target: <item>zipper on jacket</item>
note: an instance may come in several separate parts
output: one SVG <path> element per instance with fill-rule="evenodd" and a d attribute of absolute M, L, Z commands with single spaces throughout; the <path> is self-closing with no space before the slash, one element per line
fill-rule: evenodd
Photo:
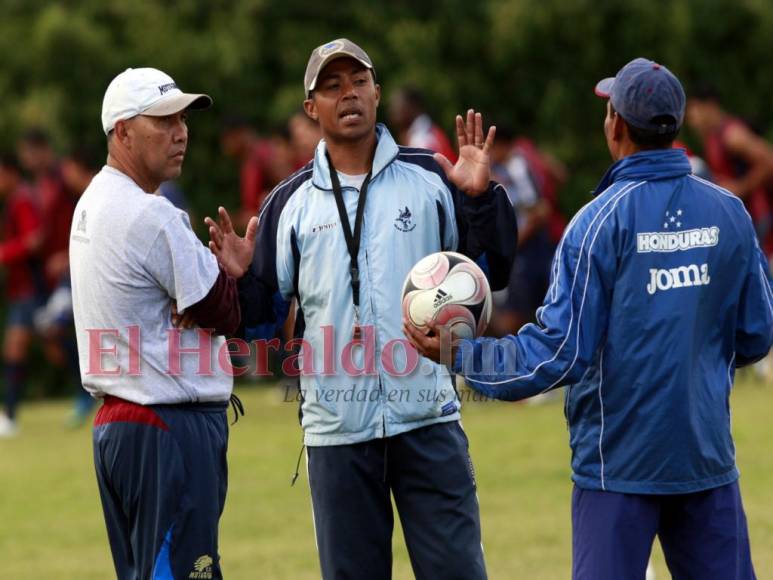
<path fill-rule="evenodd" d="M 380 352 L 379 347 L 377 320 L 377 313 L 373 299 L 372 293 L 373 277 L 370 267 L 369 256 L 366 240 L 365 255 L 366 268 L 368 273 L 368 277 L 371 285 L 368 297 L 373 318 L 374 345 L 376 353 Z M 386 425 L 385 406 L 386 408 L 385 394 L 378 359 L 380 357 L 376 357 L 377 374 L 379 391 L 379 401 L 381 405 L 382 423 L 382 437 L 387 437 L 386 429 Z"/>

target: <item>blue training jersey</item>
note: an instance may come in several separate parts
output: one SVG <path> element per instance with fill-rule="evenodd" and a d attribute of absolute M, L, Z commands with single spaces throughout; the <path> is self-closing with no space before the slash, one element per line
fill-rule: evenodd
<path fill-rule="evenodd" d="M 462 342 L 454 366 L 474 389 L 498 399 L 517 400 L 565 385 L 574 482 L 581 488 L 648 494 L 690 493 L 730 483 L 738 478 L 731 430 L 729 398 L 736 368 L 766 356 L 773 341 L 773 297 L 767 263 L 759 247 L 750 218 L 739 199 L 727 191 L 690 174 L 690 164 L 682 149 L 640 152 L 616 162 L 605 175 L 594 198 L 571 221 L 555 254 L 550 287 L 535 324 L 526 325 L 516 336 Z"/>

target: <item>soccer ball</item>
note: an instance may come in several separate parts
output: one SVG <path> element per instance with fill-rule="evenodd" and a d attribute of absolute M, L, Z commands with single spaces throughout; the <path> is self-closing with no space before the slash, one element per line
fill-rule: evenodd
<path fill-rule="evenodd" d="M 427 322 L 432 321 L 450 328 L 453 335 L 458 338 L 473 338 L 482 334 L 487 326 L 490 319 L 492 304 L 490 287 L 483 271 L 468 257 L 452 252 L 438 252 L 425 257 L 415 264 L 406 277 L 402 291 L 402 309 L 404 317 L 410 324 L 423 331 L 427 330 Z"/>

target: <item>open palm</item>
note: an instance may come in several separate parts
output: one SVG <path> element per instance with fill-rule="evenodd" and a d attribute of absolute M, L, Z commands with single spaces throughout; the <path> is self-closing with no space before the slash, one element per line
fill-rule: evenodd
<path fill-rule="evenodd" d="M 251 264 L 254 253 L 258 221 L 258 217 L 253 217 L 249 220 L 244 237 L 238 236 L 234 230 L 231 218 L 225 208 L 218 207 L 218 222 L 207 216 L 204 221 L 209 227 L 210 242 L 209 247 L 227 274 L 235 278 L 242 277 Z"/>
<path fill-rule="evenodd" d="M 489 152 L 493 143 L 496 130 L 494 126 L 490 127 L 484 141 L 482 115 L 472 109 L 468 109 L 465 120 L 460 114 L 456 118 L 456 127 L 459 150 L 459 158 L 454 166 L 443 154 L 435 154 L 435 159 L 443 168 L 449 180 L 460 190 L 473 197 L 480 195 L 488 189 L 490 177 L 490 157 Z"/>

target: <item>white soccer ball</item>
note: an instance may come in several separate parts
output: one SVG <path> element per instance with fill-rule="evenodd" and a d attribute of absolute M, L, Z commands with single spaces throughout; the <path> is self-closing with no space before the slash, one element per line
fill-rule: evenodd
<path fill-rule="evenodd" d="M 426 332 L 428 322 L 432 321 L 450 328 L 453 335 L 458 338 L 473 338 L 481 335 L 485 330 L 490 320 L 492 305 L 491 291 L 485 275 L 478 265 L 466 256 L 453 252 L 438 252 L 425 257 L 415 264 L 408 274 L 402 288 L 402 306 L 403 314 L 410 324 L 421 330 Z"/>

